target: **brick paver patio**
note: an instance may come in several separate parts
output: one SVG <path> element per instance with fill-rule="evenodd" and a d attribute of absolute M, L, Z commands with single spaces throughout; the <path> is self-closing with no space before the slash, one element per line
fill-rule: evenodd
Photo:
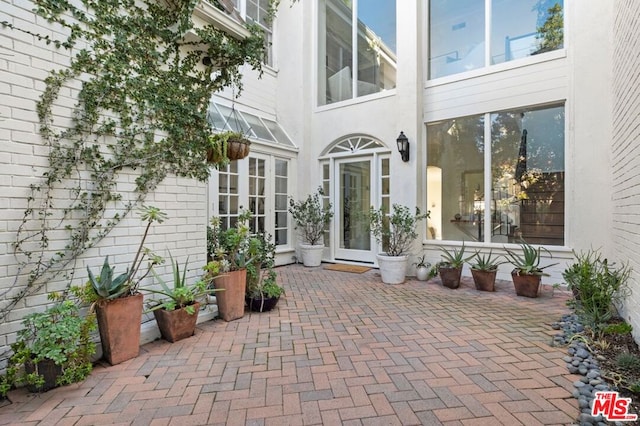
<path fill-rule="evenodd" d="M 227 323 L 218 320 L 201 323 L 194 336 L 175 344 L 159 341 L 144 345 L 138 358 L 113 367 L 100 363 L 87 381 L 33 396 L 22 389 L 10 392 L 12 404 L 0 408 L 0 424 L 125 425 L 420 425 L 506 425 L 571 424 L 579 413 L 576 400 L 570 395 L 575 376 L 569 375 L 562 359 L 567 349 L 548 346 L 554 332 L 549 325 L 565 312 L 566 294 L 545 286 L 539 299 L 516 297 L 511 282 L 499 282 L 495 293 L 477 292 L 469 278 L 457 291 L 442 287 L 437 279 L 427 283 L 411 280 L 402 285 L 382 285 L 376 270 L 358 274 L 292 265 L 276 270 L 288 293 L 272 313 L 248 313 L 242 319 Z"/>

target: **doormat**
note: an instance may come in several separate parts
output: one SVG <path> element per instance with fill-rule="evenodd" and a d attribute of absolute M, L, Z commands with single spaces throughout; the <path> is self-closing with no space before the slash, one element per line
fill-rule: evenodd
<path fill-rule="evenodd" d="M 329 270 L 356 273 L 363 273 L 371 269 L 370 267 L 356 265 L 342 264 L 331 264 L 324 266 L 324 269 Z"/>

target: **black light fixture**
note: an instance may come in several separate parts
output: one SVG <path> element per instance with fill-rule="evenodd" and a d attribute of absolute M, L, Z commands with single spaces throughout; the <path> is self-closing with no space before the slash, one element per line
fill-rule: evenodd
<path fill-rule="evenodd" d="M 404 162 L 408 162 L 410 157 L 409 156 L 409 143 L 408 139 L 404 133 L 402 130 L 396 141 L 397 143 L 398 151 L 400 152 L 402 159 Z"/>

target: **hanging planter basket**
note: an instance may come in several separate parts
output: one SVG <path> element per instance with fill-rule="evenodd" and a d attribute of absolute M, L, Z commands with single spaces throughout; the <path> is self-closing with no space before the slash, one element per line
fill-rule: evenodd
<path fill-rule="evenodd" d="M 250 149 L 250 141 L 245 138 L 237 138 L 233 137 L 235 138 L 230 138 L 227 142 L 227 157 L 231 160 L 238 160 L 243 159 L 249 155 Z"/>
<path fill-rule="evenodd" d="M 209 137 L 209 146 L 207 150 L 207 163 L 217 166 L 226 164 L 230 160 L 239 160 L 248 156 L 250 151 L 250 141 L 244 137 L 240 133 L 232 132 L 225 132 L 213 134 Z"/>

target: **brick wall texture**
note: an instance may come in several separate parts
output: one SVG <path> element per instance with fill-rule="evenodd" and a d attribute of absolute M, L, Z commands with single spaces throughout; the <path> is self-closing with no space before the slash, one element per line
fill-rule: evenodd
<path fill-rule="evenodd" d="M 38 132 L 38 122 L 35 107 L 44 86 L 44 80 L 51 70 L 65 67 L 69 62 L 68 51 L 49 46 L 28 34 L 0 26 L 0 294 L 0 310 L 5 307 L 8 300 L 25 286 L 25 277 L 19 274 L 13 248 L 17 230 L 22 220 L 30 185 L 38 182 L 48 165 L 47 150 Z M 183 265 L 188 256 L 191 282 L 199 276 L 206 259 L 206 241 L 207 207 L 206 184 L 187 179 L 170 176 L 146 199 L 145 204 L 157 206 L 167 213 L 168 219 L 162 224 L 154 225 L 145 245 L 158 254 L 168 259 L 169 252 Z M 107 254 L 118 272 L 123 272 L 132 261 L 144 229 L 135 211 L 95 247 L 90 249 L 66 271 L 75 270 L 72 284 L 82 284 L 87 278 L 86 265 L 98 270 Z M 15 337 L 23 316 L 44 307 L 47 292 L 64 289 L 69 280 L 61 277 L 48 283 L 42 290 L 22 300 L 5 320 L 0 323 L 0 353 L 4 354 Z M 17 27 L 53 37 L 62 36 L 31 11 L 33 3 L 21 1 L 2 1 L 0 5 L 0 15 Z M 76 89 L 72 85 L 62 89 L 60 99 L 56 107 L 56 122 L 63 125 L 68 122 L 74 102 L 73 95 Z M 135 179 L 134 173 L 125 171 L 119 175 L 118 187 L 125 189 L 124 200 L 132 199 L 134 195 L 125 191 L 132 187 Z M 64 231 L 52 235 L 51 248 L 65 247 Z M 169 278 L 169 268 L 161 267 L 157 271 Z M 0 354 L 0 369 L 5 356 Z M 151 285 L 153 280 L 147 279 L 147 284 Z"/>
<path fill-rule="evenodd" d="M 633 270 L 631 282 L 632 294 L 626 302 L 624 312 L 625 319 L 633 325 L 636 341 L 640 340 L 640 3 L 635 0 L 616 0 L 613 34 L 614 45 L 613 64 L 612 165 L 612 181 L 613 223 L 612 229 L 613 249 L 617 259 L 628 261 Z"/>

